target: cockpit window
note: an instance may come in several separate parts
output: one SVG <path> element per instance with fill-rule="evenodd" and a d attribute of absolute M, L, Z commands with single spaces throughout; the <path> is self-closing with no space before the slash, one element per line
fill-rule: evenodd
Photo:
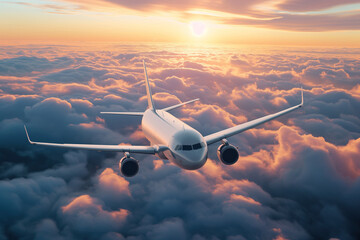
<path fill-rule="evenodd" d="M 192 146 L 190 145 L 183 145 L 182 148 L 183 150 L 188 151 L 192 150 Z"/>
<path fill-rule="evenodd" d="M 180 150 L 189 151 L 193 149 L 195 150 L 205 147 L 205 143 L 201 142 L 202 143 L 198 143 L 191 145 L 176 145 L 175 150 L 179 151 Z"/>
<path fill-rule="evenodd" d="M 194 150 L 202 148 L 201 144 L 199 143 L 195 144 L 194 143 L 193 148 Z"/>

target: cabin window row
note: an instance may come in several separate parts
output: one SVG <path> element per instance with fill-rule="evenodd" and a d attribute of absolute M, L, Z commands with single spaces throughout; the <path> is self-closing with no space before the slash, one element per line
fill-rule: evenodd
<path fill-rule="evenodd" d="M 182 150 L 186 151 L 195 150 L 205 147 L 205 143 L 201 142 L 202 143 L 198 143 L 191 145 L 177 145 L 175 148 L 175 150 Z"/>

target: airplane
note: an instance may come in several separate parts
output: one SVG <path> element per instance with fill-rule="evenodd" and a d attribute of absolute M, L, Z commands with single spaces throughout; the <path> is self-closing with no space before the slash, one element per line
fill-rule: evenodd
<path fill-rule="evenodd" d="M 76 144 L 39 142 L 31 141 L 25 125 L 24 126 L 27 138 L 30 144 L 56 147 L 78 149 L 82 149 L 102 151 L 108 151 L 123 152 L 124 156 L 119 162 L 119 167 L 122 174 L 126 177 L 131 177 L 136 175 L 139 170 L 139 162 L 129 154 L 135 153 L 155 155 L 160 158 L 169 160 L 174 164 L 183 169 L 190 170 L 195 170 L 200 168 L 206 163 L 208 156 L 208 146 L 220 141 L 221 143 L 217 150 L 217 155 L 220 161 L 226 165 L 231 165 L 237 162 L 239 158 L 239 153 L 236 147 L 230 144 L 227 139 L 229 137 L 252 128 L 293 111 L 303 106 L 303 91 L 301 87 L 301 103 L 276 113 L 272 114 L 235 126 L 204 136 L 196 130 L 168 112 L 181 106 L 200 100 L 196 99 L 192 100 L 161 109 L 156 108 L 153 100 L 145 62 L 143 61 L 148 107 L 146 111 L 142 112 L 101 112 L 101 114 L 128 115 L 142 116 L 141 126 L 145 136 L 150 141 L 150 146 L 116 145 Z"/>

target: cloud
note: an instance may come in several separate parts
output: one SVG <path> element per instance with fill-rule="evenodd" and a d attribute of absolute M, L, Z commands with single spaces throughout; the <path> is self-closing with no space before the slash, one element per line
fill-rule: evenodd
<path fill-rule="evenodd" d="M 40 80 L 45 80 L 50 82 L 73 83 L 86 83 L 90 82 L 93 78 L 98 78 L 102 76 L 108 72 L 104 70 L 98 70 L 88 67 L 80 67 L 78 68 L 70 69 L 66 69 L 58 72 L 49 74 L 41 77 Z"/>
<path fill-rule="evenodd" d="M 357 227 L 359 221 L 360 167 L 358 161 L 360 149 L 360 107 L 359 96 L 360 62 L 354 49 L 272 49 L 259 52 L 234 50 L 229 52 L 215 46 L 210 52 L 168 47 L 153 47 L 146 53 L 142 47 L 124 45 L 106 54 L 89 48 L 85 51 L 71 46 L 71 57 L 64 46 L 39 46 L 5 47 L 2 64 L 5 73 L 0 82 L 0 196 L 0 238 L 71 239 L 168 239 L 170 235 L 183 239 L 357 239 L 360 233 Z M 144 55 L 148 60 L 148 70 L 153 88 L 155 104 L 160 108 L 200 97 L 199 101 L 170 112 L 205 135 L 298 104 L 300 100 L 300 85 L 304 88 L 305 106 L 300 110 L 228 139 L 230 143 L 239 147 L 240 159 L 234 166 L 225 166 L 215 160 L 218 144 L 209 147 L 209 160 L 201 170 L 185 171 L 164 160 L 138 154 L 134 154 L 140 165 L 139 174 L 132 178 L 121 177 L 118 165 L 123 154 L 47 148 L 28 144 L 23 127 L 25 122 L 33 141 L 111 144 L 149 144 L 141 132 L 139 117 L 99 115 L 100 111 L 144 111 L 147 106 L 141 61 Z M 19 61 L 21 75 L 14 72 Z M 28 54 L 39 66 L 27 59 Z M 70 64 L 68 59 L 73 59 L 77 64 Z"/>
<path fill-rule="evenodd" d="M 105 201 L 107 205 L 113 207 L 117 206 L 119 207 L 124 204 L 119 204 L 119 201 L 124 202 L 128 201 L 132 201 L 131 194 L 129 190 L 129 182 L 120 176 L 116 173 L 110 168 L 106 168 L 99 176 L 96 188 L 97 188 L 97 194 Z"/>
<path fill-rule="evenodd" d="M 284 199 L 290 199 L 301 205 L 301 208 L 307 208 L 311 205 L 318 204 L 318 209 L 307 213 L 302 217 L 306 221 L 301 225 L 306 228 L 315 238 L 322 237 L 329 233 L 322 230 L 321 224 L 328 225 L 333 225 L 332 221 L 336 222 L 340 225 L 333 229 L 333 233 L 340 236 L 349 237 L 348 232 L 342 230 L 346 227 L 351 232 L 356 232 L 356 226 L 351 223 L 356 220 L 350 210 L 348 213 L 350 201 L 345 200 L 345 192 L 349 191 L 359 176 L 359 171 L 357 165 L 357 161 L 351 153 L 359 151 L 358 146 L 358 139 L 350 141 L 346 146 L 340 147 L 328 143 L 321 137 L 316 138 L 310 135 L 301 135 L 296 131 L 288 127 L 282 127 L 279 131 L 278 141 L 279 145 L 275 145 L 271 154 L 275 157 L 265 158 L 260 151 L 239 160 L 244 164 L 239 165 L 241 172 L 234 171 L 231 175 L 235 177 L 241 175 L 245 177 L 267 175 L 263 180 L 262 186 L 273 196 L 277 196 Z M 310 222 L 306 223 L 309 220 L 314 218 L 313 214 L 319 213 L 325 216 L 317 220 L 322 223 L 312 227 Z M 328 214 L 332 215 L 331 220 L 326 216 Z M 252 164 L 258 164 L 256 167 Z M 337 195 L 342 197 L 335 197 Z"/>
<path fill-rule="evenodd" d="M 337 0 L 323 1 L 318 1 L 314 3 L 309 1 L 289 0 L 285 1 L 284 1 L 277 5 L 280 9 L 291 11 L 304 11 L 302 12 L 310 11 L 327 9 L 338 6 L 355 3 L 359 3 L 358 2 L 357 0 L 346 0 L 341 2 L 335 1 Z"/>
<path fill-rule="evenodd" d="M 184 228 L 184 225 L 181 219 L 175 218 L 174 219 L 170 219 L 163 222 L 154 226 L 152 230 L 147 234 L 147 237 L 153 239 L 161 239 L 163 240 L 171 238 L 172 239 L 179 239 L 179 240 L 188 238 L 187 237 L 186 232 Z"/>
<path fill-rule="evenodd" d="M 114 11 L 114 8 L 123 9 L 129 9 L 143 15 L 163 15 L 168 16 L 170 11 L 177 19 L 184 21 L 188 21 L 189 19 L 200 18 L 222 23 L 236 25 L 244 25 L 292 31 L 321 32 L 325 31 L 348 30 L 359 30 L 359 25 L 355 23 L 359 22 L 359 14 L 355 11 L 348 10 L 350 5 L 359 3 L 355 0 L 337 1 L 333 0 L 329 1 L 322 0 L 315 3 L 309 1 L 291 0 L 287 0 L 276 2 L 271 2 L 263 0 L 249 1 L 244 0 L 236 1 L 228 0 L 213 2 L 203 1 L 199 0 L 195 1 L 170 2 L 161 0 L 143 1 L 109 0 L 77 1 L 63 0 L 79 6 L 78 8 L 96 11 Z M 130 54 L 120 54 L 118 58 L 121 60 L 133 59 L 137 57 L 135 52 Z"/>
<path fill-rule="evenodd" d="M 35 75 L 39 72 L 50 71 L 56 69 L 67 67 L 71 65 L 74 62 L 72 58 L 68 57 L 62 57 L 56 58 L 52 61 L 46 58 L 42 58 L 25 56 L 19 56 L 21 57 L 5 59 L 1 59 L 0 64 L 0 76 L 17 76 L 19 77 L 24 76 Z"/>
<path fill-rule="evenodd" d="M 128 215 L 129 214 L 127 210 L 121 209 L 117 211 L 111 211 L 111 212 L 104 210 L 102 206 L 98 201 L 99 200 L 93 198 L 88 195 L 82 195 L 73 199 L 70 203 L 65 206 L 61 207 L 61 213 L 58 213 L 63 215 L 64 221 L 68 224 L 69 228 L 73 230 L 75 234 L 79 234 L 81 236 L 85 236 L 92 239 L 96 239 L 103 233 L 111 232 L 115 232 L 120 230 Z"/>
<path fill-rule="evenodd" d="M 36 232 L 35 239 L 40 240 L 51 239 L 49 238 L 59 240 L 64 239 L 60 234 L 55 222 L 53 220 L 49 219 L 45 219 L 41 221 L 41 222 L 36 228 Z"/>
<path fill-rule="evenodd" d="M 283 30 L 305 32 L 322 32 L 326 31 L 347 30 L 359 30 L 359 25 L 355 24 L 360 18 L 360 14 L 355 13 L 351 14 L 316 14 L 312 15 L 292 14 L 278 14 L 274 15 L 274 18 L 270 20 L 233 18 L 233 19 L 224 20 L 223 23 L 227 24 L 242 25 L 247 25 L 260 27 L 265 28 L 279 29 Z"/>
<path fill-rule="evenodd" d="M 27 220 L 30 220 L 33 212 L 37 213 L 40 216 L 46 216 L 47 212 L 51 207 L 51 202 L 55 200 L 58 196 L 66 191 L 66 186 L 64 180 L 57 178 L 41 176 L 33 179 L 18 178 L 8 181 L 1 181 L 0 189 L 1 193 L 4 197 L 1 202 L 0 208 L 1 208 L 2 215 L 0 220 L 4 226 L 11 226 L 13 230 L 20 229 L 24 227 L 23 232 L 19 232 L 19 234 L 25 234 L 23 233 L 29 230 L 23 225 Z M 21 221 L 17 220 L 21 219 Z"/>

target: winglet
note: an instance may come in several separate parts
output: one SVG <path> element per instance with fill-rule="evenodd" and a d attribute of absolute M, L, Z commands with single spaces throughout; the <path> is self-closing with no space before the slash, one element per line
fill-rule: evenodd
<path fill-rule="evenodd" d="M 146 84 L 147 97 L 148 103 L 149 108 L 155 111 L 155 109 L 154 102 L 153 102 L 151 90 L 148 77 L 145 61 L 146 60 L 143 60 L 144 70 L 144 72 Z"/>
<path fill-rule="evenodd" d="M 34 144 L 33 143 L 30 139 L 26 126 L 24 125 L 25 132 L 28 140 L 30 144 Z"/>
<path fill-rule="evenodd" d="M 303 94 L 303 89 L 301 86 L 301 104 L 299 105 L 303 106 L 304 101 Z"/>

